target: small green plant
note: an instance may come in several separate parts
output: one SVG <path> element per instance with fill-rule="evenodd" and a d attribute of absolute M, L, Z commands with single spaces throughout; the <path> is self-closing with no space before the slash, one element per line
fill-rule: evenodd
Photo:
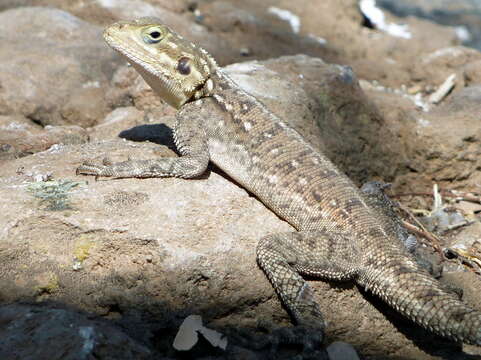
<path fill-rule="evenodd" d="M 83 184 L 83 182 L 79 182 L 60 179 L 62 180 L 53 180 L 36 182 L 28 184 L 27 190 L 36 198 L 40 199 L 40 204 L 45 206 L 45 209 L 51 211 L 58 211 L 71 209 L 68 197 L 70 190 L 77 186 Z"/>

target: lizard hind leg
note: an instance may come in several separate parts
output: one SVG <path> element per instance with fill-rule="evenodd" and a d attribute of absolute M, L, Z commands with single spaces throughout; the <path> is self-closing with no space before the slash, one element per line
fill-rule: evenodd
<path fill-rule="evenodd" d="M 294 319 L 297 325 L 292 331 L 292 336 L 288 342 L 303 345 L 305 352 L 314 350 L 322 345 L 325 325 L 321 311 L 314 298 L 313 292 L 301 275 L 316 276 L 336 280 L 349 280 L 356 276 L 357 272 L 353 266 L 355 253 L 347 238 L 341 234 L 331 233 L 320 231 L 305 231 L 301 232 L 282 233 L 270 235 L 261 239 L 257 248 L 257 259 L 259 266 L 263 269 L 278 295 Z"/>

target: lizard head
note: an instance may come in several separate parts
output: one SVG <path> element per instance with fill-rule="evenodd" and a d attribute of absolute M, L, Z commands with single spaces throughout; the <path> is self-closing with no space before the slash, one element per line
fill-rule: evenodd
<path fill-rule="evenodd" d="M 107 44 L 129 60 L 144 79 L 163 100 L 175 108 L 181 107 L 185 103 L 206 96 L 211 92 L 213 85 L 210 75 L 214 72 L 217 66 L 214 60 L 206 51 L 186 40 L 155 18 L 141 18 L 133 21 L 123 21 L 115 23 L 106 28 L 104 32 L 104 38 Z"/>

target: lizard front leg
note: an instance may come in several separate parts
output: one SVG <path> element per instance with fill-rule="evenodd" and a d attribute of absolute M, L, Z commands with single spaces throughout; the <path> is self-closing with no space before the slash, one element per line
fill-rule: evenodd
<path fill-rule="evenodd" d="M 309 231 L 274 234 L 263 238 L 259 243 L 257 250 L 257 259 L 259 266 L 263 269 L 283 303 L 287 308 L 297 324 L 297 329 L 293 329 L 293 342 L 303 344 L 305 352 L 315 350 L 323 341 L 325 323 L 318 305 L 314 298 L 312 290 L 300 274 L 315 276 L 336 280 L 349 280 L 356 276 L 357 270 L 353 265 L 358 252 L 346 236 L 340 233 L 330 233 L 315 230 Z"/>
<path fill-rule="evenodd" d="M 77 168 L 77 174 L 122 178 L 132 178 L 169 177 L 192 178 L 196 177 L 205 172 L 210 158 L 207 143 L 207 139 L 201 119 L 197 117 L 189 119 L 177 115 L 177 122 L 174 128 L 174 137 L 177 148 L 182 156 L 180 157 L 152 159 L 146 160 L 131 160 L 110 164 L 96 164 L 89 162 L 85 162 Z"/>

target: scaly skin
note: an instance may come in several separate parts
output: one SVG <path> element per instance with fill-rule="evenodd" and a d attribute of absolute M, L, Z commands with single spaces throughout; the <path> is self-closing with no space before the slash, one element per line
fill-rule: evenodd
<path fill-rule="evenodd" d="M 181 157 L 140 161 L 130 161 L 108 165 L 84 164 L 78 168 L 78 173 L 99 176 L 128 177 L 160 177 L 173 176 L 190 178 L 202 175 L 210 160 L 257 197 L 273 211 L 296 228 L 296 232 L 270 235 L 260 240 L 257 251 L 257 259 L 282 301 L 298 324 L 306 329 L 323 329 L 324 324 L 321 313 L 309 287 L 300 274 L 315 276 L 337 280 L 351 280 L 371 291 L 407 317 L 427 329 L 456 341 L 481 345 L 481 313 L 470 308 L 442 289 L 438 282 L 419 266 L 409 253 L 396 233 L 394 219 L 375 206 L 369 206 L 366 196 L 322 154 L 315 150 L 294 130 L 273 114 L 258 100 L 244 91 L 223 72 L 207 52 L 184 39 L 154 18 L 144 18 L 135 21 L 115 23 L 105 30 L 104 37 L 109 45 L 126 57 L 158 94 L 167 102 L 178 109 L 175 139 Z M 201 118 L 199 110 L 204 106 L 215 106 L 223 115 L 223 121 Z"/>

